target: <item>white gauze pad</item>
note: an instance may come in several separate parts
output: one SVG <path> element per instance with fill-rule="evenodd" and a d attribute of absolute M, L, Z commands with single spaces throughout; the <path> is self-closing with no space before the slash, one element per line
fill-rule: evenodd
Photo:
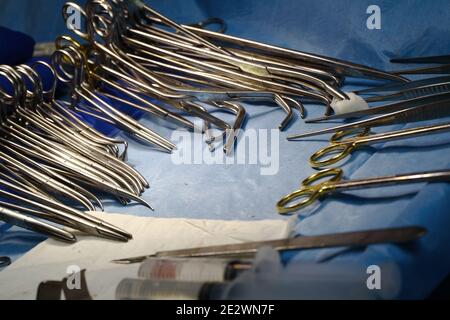
<path fill-rule="evenodd" d="M 346 92 L 346 94 L 349 98 L 349 100 L 333 100 L 331 104 L 331 106 L 336 114 L 342 114 L 357 111 L 368 109 L 369 107 L 368 103 L 361 97 L 352 92 Z"/>

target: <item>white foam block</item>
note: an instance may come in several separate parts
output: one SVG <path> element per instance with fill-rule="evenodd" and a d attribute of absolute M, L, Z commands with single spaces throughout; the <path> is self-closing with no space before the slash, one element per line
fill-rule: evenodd
<path fill-rule="evenodd" d="M 349 98 L 348 100 L 334 100 L 331 104 L 331 106 L 336 114 L 342 114 L 368 109 L 369 107 L 368 103 L 361 97 L 351 92 L 346 93 Z"/>

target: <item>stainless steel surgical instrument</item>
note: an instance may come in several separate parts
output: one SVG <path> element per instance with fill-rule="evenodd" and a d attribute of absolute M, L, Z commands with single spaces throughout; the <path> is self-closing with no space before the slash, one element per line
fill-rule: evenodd
<path fill-rule="evenodd" d="M 331 115 L 319 118 L 312 119 L 308 119 L 304 122 L 311 123 L 340 119 L 350 119 L 363 117 L 367 117 L 373 115 L 382 114 L 386 114 L 392 112 L 417 106 L 439 103 L 440 102 L 445 103 L 450 100 L 450 92 L 443 92 L 441 93 L 433 93 L 428 95 L 411 98 L 400 101 L 379 106 L 373 107 L 363 110 L 339 114 Z"/>
<path fill-rule="evenodd" d="M 56 227 L 50 224 L 31 217 L 21 213 L 17 211 L 11 210 L 0 206 L 0 219 L 8 223 L 22 227 L 29 230 L 38 232 L 61 241 L 72 243 L 72 242 L 76 242 L 76 237 L 71 233 L 62 229 Z"/>
<path fill-rule="evenodd" d="M 399 244 L 417 240 L 427 233 L 424 228 L 416 226 L 407 227 L 378 229 L 311 236 L 301 236 L 293 238 L 233 244 L 194 248 L 158 252 L 150 255 L 135 257 L 113 260 L 112 262 L 120 264 L 126 264 L 139 263 L 151 257 L 177 257 L 181 258 L 230 256 L 235 257 L 254 255 L 261 247 L 271 247 L 279 251 L 285 251 L 315 249 L 338 247 L 361 247 L 378 243 L 395 243 Z"/>
<path fill-rule="evenodd" d="M 300 134 L 288 135 L 287 140 L 295 140 L 307 137 L 357 128 L 368 128 L 396 124 L 402 124 L 437 119 L 450 116 L 450 101 L 447 99 L 442 101 L 438 101 L 426 104 L 408 108 L 363 120 L 358 121 L 312 132 Z"/>

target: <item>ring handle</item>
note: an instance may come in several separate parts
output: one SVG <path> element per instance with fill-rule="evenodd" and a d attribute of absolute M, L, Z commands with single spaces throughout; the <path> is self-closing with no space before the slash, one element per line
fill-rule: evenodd
<path fill-rule="evenodd" d="M 58 36 L 55 40 L 55 46 L 57 50 L 62 49 L 68 46 L 72 46 L 76 48 L 77 49 L 81 50 L 83 47 L 80 43 L 71 37 L 66 35 L 60 35 L 62 36 Z"/>
<path fill-rule="evenodd" d="M 338 168 L 333 168 L 329 169 L 325 169 L 313 174 L 307 178 L 302 181 L 301 186 L 304 187 L 310 187 L 321 188 L 326 185 L 330 183 L 340 181 L 342 178 L 343 174 L 343 170 Z M 321 182 L 317 184 L 314 183 L 326 177 L 330 177 L 329 179 L 324 182 Z"/>
<path fill-rule="evenodd" d="M 45 61 L 35 61 L 31 66 L 31 67 L 36 73 L 42 77 L 40 72 L 39 71 L 39 70 L 43 70 L 45 69 L 49 71 L 51 75 L 53 80 L 51 86 L 47 91 L 43 85 L 42 89 L 42 93 L 43 97 L 46 101 L 50 101 L 54 100 L 56 91 L 57 83 L 57 79 L 55 70 L 54 70 L 50 64 Z"/>
<path fill-rule="evenodd" d="M 343 159 L 352 153 L 355 148 L 355 143 L 349 144 L 339 143 L 341 144 L 332 144 L 317 151 L 310 157 L 309 162 L 312 167 L 316 169 L 322 168 L 336 163 Z"/>
<path fill-rule="evenodd" d="M 318 199 L 320 195 L 320 191 L 315 188 L 302 188 L 289 194 L 283 197 L 277 202 L 276 207 L 279 214 L 284 215 L 290 215 L 294 212 L 306 207 L 313 203 Z M 288 204 L 296 200 L 304 198 L 300 201 L 294 204 L 290 205 Z"/>
<path fill-rule="evenodd" d="M 8 65 L 0 65 L 0 76 L 2 76 L 8 81 L 11 86 L 11 94 L 1 88 L 0 89 L 0 96 L 10 104 L 13 105 L 17 104 L 23 105 L 25 101 L 26 89 L 23 80 L 16 70 L 12 67 Z"/>
<path fill-rule="evenodd" d="M 8 84 L 11 87 L 7 88 L 12 90 L 10 90 L 4 89 L 1 85 L 0 87 L 0 101 L 5 100 L 12 101 L 18 97 L 20 95 L 19 90 L 16 79 L 7 71 L 9 70 L 3 70 L 1 65 L 0 68 L 0 78 L 3 78 L 7 80 Z M 8 91 L 12 91 L 13 92 L 8 92 Z"/>
<path fill-rule="evenodd" d="M 285 196 L 278 201 L 276 205 L 278 213 L 282 215 L 288 215 L 292 213 L 308 206 L 315 202 L 322 194 L 328 192 L 330 188 L 328 184 L 341 180 L 344 172 L 340 169 L 334 168 L 320 171 L 303 180 L 300 189 L 293 192 Z M 327 181 L 316 184 L 313 183 L 327 177 L 331 177 Z M 289 203 L 303 198 L 304 199 L 295 203 L 296 204 L 289 205 Z"/>
<path fill-rule="evenodd" d="M 102 0 L 92 0 L 86 4 L 86 11 L 88 19 L 88 24 L 93 32 L 90 36 L 91 36 L 91 40 L 95 41 L 94 37 L 94 33 L 106 42 L 111 35 L 116 23 L 113 9 L 110 3 L 106 2 Z"/>

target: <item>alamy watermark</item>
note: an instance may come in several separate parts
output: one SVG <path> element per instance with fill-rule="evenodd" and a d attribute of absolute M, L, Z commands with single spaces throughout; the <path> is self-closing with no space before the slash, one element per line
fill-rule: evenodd
<path fill-rule="evenodd" d="M 66 26 L 68 30 L 80 30 L 81 28 L 81 13 L 79 9 L 71 6 L 67 6 L 65 14 L 66 20 Z"/>
<path fill-rule="evenodd" d="M 237 136 L 238 140 L 233 150 L 227 154 L 220 148 L 216 148 L 213 152 L 206 142 L 210 137 L 206 134 L 198 130 L 191 132 L 180 130 L 176 130 L 172 132 L 171 140 L 177 144 L 177 149 L 173 151 L 171 158 L 173 163 L 177 165 L 198 165 L 202 164 L 211 165 L 259 165 L 261 175 L 274 175 L 278 173 L 280 160 L 279 151 L 279 130 L 275 129 L 240 129 L 232 132 L 228 129 L 224 141 L 227 141 L 229 135 L 233 134 Z"/>
<path fill-rule="evenodd" d="M 381 290 L 381 270 L 380 266 L 376 265 L 371 265 L 367 267 L 366 272 L 369 275 L 366 281 L 366 285 L 369 290 Z"/>
<path fill-rule="evenodd" d="M 81 269 L 79 266 L 75 265 L 70 265 L 69 267 L 68 265 L 66 272 L 68 275 L 66 279 L 66 287 L 70 290 L 81 290 Z"/>
<path fill-rule="evenodd" d="M 371 5 L 367 8 L 366 12 L 369 16 L 366 21 L 366 25 L 369 30 L 380 30 L 381 28 L 381 8 L 377 5 Z"/>

